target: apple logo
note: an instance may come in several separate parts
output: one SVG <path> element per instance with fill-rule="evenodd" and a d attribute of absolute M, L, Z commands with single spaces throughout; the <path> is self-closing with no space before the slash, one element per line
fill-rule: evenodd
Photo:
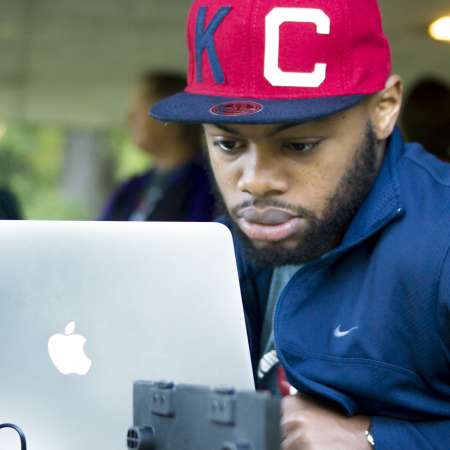
<path fill-rule="evenodd" d="M 71 321 L 65 328 L 65 335 L 57 334 L 51 336 L 48 342 L 48 351 L 51 359 L 56 368 L 64 375 L 75 374 L 85 376 L 90 370 L 92 362 L 86 355 L 84 351 L 84 346 L 86 342 L 86 338 L 80 335 L 74 334 L 76 323 Z"/>

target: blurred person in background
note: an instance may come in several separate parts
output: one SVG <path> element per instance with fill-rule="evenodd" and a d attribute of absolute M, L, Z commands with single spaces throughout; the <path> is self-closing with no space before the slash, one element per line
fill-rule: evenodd
<path fill-rule="evenodd" d="M 402 128 L 408 140 L 420 142 L 427 150 L 435 155 L 442 160 L 450 162 L 450 86 L 443 81 L 432 78 L 423 78 L 416 83 L 411 89 L 406 98 L 405 103 L 402 120 Z"/>
<path fill-rule="evenodd" d="M 0 189 L 0 220 L 20 220 L 22 217 L 21 211 L 18 200 L 8 187 L 2 186 Z"/>
<path fill-rule="evenodd" d="M 128 180 L 119 187 L 110 200 L 102 215 L 100 220 L 113 221 L 209 221 L 213 219 L 214 209 L 214 199 L 202 151 L 201 128 L 197 125 L 166 124 L 155 121 L 148 114 L 149 109 L 155 102 L 184 88 L 186 81 L 182 75 L 169 72 L 146 72 L 139 79 L 128 116 L 128 123 L 133 143 L 149 156 L 152 166 L 149 170 Z"/>

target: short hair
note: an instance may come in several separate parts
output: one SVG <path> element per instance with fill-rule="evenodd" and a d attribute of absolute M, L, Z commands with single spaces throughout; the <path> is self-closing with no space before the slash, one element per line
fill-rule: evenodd
<path fill-rule="evenodd" d="M 158 99 L 168 97 L 184 90 L 186 86 L 186 77 L 180 73 L 173 71 L 166 71 L 160 70 L 158 71 L 144 71 L 139 78 L 139 82 L 149 89 Z"/>
<path fill-rule="evenodd" d="M 448 152 L 450 148 L 450 86 L 443 81 L 432 77 L 426 77 L 419 80 L 410 90 L 405 100 L 404 109 L 401 121 L 402 128 L 407 140 L 420 142 L 431 152 L 440 157 L 449 157 Z"/>
<path fill-rule="evenodd" d="M 151 98 L 154 100 L 159 100 L 176 94 L 183 91 L 186 86 L 186 77 L 179 72 L 166 70 L 147 70 L 141 74 L 138 80 L 144 87 L 148 89 L 149 94 L 157 98 Z M 203 146 L 202 133 L 202 129 L 200 125 L 190 124 L 181 124 L 178 125 L 182 131 L 188 145 L 194 150 L 201 150 Z"/>

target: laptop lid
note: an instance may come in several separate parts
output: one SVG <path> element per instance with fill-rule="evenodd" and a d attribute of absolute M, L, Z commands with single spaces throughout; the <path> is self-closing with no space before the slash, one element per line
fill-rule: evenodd
<path fill-rule="evenodd" d="M 230 385 L 240 389 L 254 389 L 253 379 L 232 240 L 229 230 L 219 224 L 59 222 L 0 222 L 0 422 L 12 422 L 24 429 L 30 450 L 125 449 L 125 432 L 132 422 L 132 384 L 137 379 L 164 380 L 209 386 Z M 19 448 L 17 435 L 3 429 L 0 433 L 0 448 L 7 450 Z"/>

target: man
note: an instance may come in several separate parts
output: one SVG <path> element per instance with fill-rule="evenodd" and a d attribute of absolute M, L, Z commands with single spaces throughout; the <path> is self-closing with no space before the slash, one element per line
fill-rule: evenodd
<path fill-rule="evenodd" d="M 300 392 L 283 399 L 283 449 L 288 450 L 438 450 L 450 449 L 450 174 L 449 167 L 415 145 L 405 145 L 396 124 L 402 101 L 403 82 L 391 72 L 390 54 L 376 0 L 195 0 L 189 18 L 189 83 L 186 91 L 156 104 L 151 113 L 159 120 L 204 123 L 209 157 L 217 185 L 227 209 L 229 226 L 233 230 L 254 367 L 259 387 L 286 392 L 286 381 L 279 360 L 290 384 Z"/>
<path fill-rule="evenodd" d="M 129 114 L 128 122 L 133 143 L 147 155 L 152 164 L 152 169 L 125 182 L 114 194 L 102 215 L 102 220 L 143 221 L 209 221 L 213 219 L 214 209 L 214 198 L 201 152 L 201 127 L 188 126 L 177 124 L 166 126 L 148 117 L 148 108 L 161 98 L 175 93 L 184 87 L 185 83 L 184 77 L 172 72 L 146 72 L 140 78 Z"/>

